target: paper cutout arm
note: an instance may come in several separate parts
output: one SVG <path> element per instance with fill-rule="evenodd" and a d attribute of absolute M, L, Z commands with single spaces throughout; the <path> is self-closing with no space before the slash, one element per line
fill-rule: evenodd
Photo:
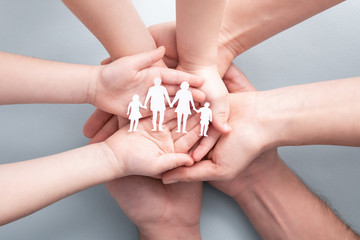
<path fill-rule="evenodd" d="M 165 87 L 164 88 L 164 93 L 166 100 L 171 108 L 173 107 L 173 105 L 170 100 L 169 95 Z"/>
<path fill-rule="evenodd" d="M 175 97 L 172 102 L 172 104 L 171 102 L 172 106 L 179 100 L 179 96 L 177 92 L 175 96 Z"/>
<path fill-rule="evenodd" d="M 191 104 L 193 108 L 193 110 L 197 112 L 197 110 L 195 106 L 193 98 L 191 92 L 190 94 L 191 98 L 190 99 Z"/>
<path fill-rule="evenodd" d="M 144 104 L 144 108 L 147 109 L 147 104 L 151 96 L 151 87 L 148 91 Z"/>

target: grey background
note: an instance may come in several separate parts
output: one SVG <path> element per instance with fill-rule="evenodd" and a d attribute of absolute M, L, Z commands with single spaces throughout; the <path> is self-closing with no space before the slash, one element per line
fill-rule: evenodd
<path fill-rule="evenodd" d="M 298 84 L 356 76 L 360 76 L 360 1 L 349 0 L 302 23 L 276 36 L 241 55 L 235 61 L 259 90 L 263 90 Z M 3 51 L 52 60 L 75 63 L 97 64 L 108 55 L 100 44 L 60 1 L 50 0 L 0 0 L 0 51 Z M 139 239 L 135 226 L 130 222 L 104 188 L 100 185 L 73 195 L 29 216 L 0 228 L 0 239 Z M 82 126 L 95 108 L 87 105 L 47 105 L 22 105 L 0 106 L 0 163 L 16 162 L 48 155 L 85 145 L 88 140 L 82 134 Z M 360 148 L 325 146 L 281 147 L 280 153 L 290 167 L 315 191 L 325 197 L 343 218 L 356 229 L 360 230 L 360 190 L 358 186 L 360 181 Z M 260 239 L 239 207 L 228 197 L 206 185 L 204 189 L 201 223 L 202 238 L 207 240 L 224 239 Z M 175 19 L 174 1 L 162 0 L 151 1 L 137 0 L 134 3 L 147 25 Z"/>

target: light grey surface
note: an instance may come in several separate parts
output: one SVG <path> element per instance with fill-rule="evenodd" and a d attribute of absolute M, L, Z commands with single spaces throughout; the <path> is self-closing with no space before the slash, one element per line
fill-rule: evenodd
<path fill-rule="evenodd" d="M 355 76 L 360 76 L 360 1 L 350 0 L 270 39 L 238 57 L 235 62 L 240 67 L 259 90 L 264 90 L 297 84 Z M 89 64 L 96 64 L 108 55 L 99 43 L 59 0 L 34 0 L 30 1 L 18 0 L 0 0 L 0 50 L 25 55 L 59 61 Z M 0 228 L 0 239 L 138 239 L 136 228 L 126 217 L 107 192 L 103 186 L 97 186 L 58 202 L 34 214 Z M 15 105 L 11 106 L 0 106 L 0 163 L 14 162 L 43 156 L 60 152 L 84 145 L 88 142 L 82 135 L 82 126 L 94 108 L 86 105 Z M 360 179 L 360 148 L 320 146 L 290 147 L 280 149 L 281 155 L 292 169 L 312 188 L 327 199 L 342 217 L 356 229 L 360 230 L 360 190 L 358 186 Z M 228 239 L 260 239 L 240 209 L 231 199 L 206 185 L 204 191 L 201 224 L 202 238 L 207 240 Z M 134 0 L 135 4 L 147 25 L 174 19 L 174 2 L 166 0 Z"/>

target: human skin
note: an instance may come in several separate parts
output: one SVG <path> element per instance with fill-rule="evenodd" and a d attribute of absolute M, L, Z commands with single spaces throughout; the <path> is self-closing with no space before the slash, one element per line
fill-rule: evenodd
<path fill-rule="evenodd" d="M 273 148 L 263 153 L 233 179 L 229 181 L 213 181 L 208 183 L 231 197 L 237 202 L 249 219 L 254 227 L 263 239 L 359 239 L 359 237 L 341 221 L 325 203 L 309 190 L 282 160 L 278 155 L 277 148 Z M 232 64 L 223 78 L 230 93 L 238 92 L 255 91 L 255 89 L 247 79 L 244 74 Z"/>
<path fill-rule="evenodd" d="M 127 136 L 127 126 L 102 143 L 73 150 L 48 157 L 16 163 L 1 165 L 0 187 L 4 195 L 0 200 L 1 210 L 0 224 L 4 224 L 31 213 L 71 194 L 97 184 L 122 176 L 134 174 L 154 176 L 170 168 L 185 164 L 192 164 L 191 156 L 174 153 L 173 142 L 169 141 L 169 131 L 156 135 L 147 134 L 143 127 L 139 133 Z M 161 76 L 166 83 L 169 79 L 179 82 L 187 78 L 189 83 L 202 84 L 202 79 L 174 70 L 162 68 L 146 68 L 163 57 L 164 47 L 155 50 L 129 57 L 120 59 L 106 66 L 92 66 L 62 63 L 38 59 L 7 53 L 0 53 L 0 58 L 3 63 L 0 67 L 1 91 L 0 104 L 41 103 L 91 103 L 106 110 L 121 114 L 123 112 L 118 106 L 119 101 L 131 99 L 129 92 L 146 83 L 152 84 L 153 76 Z M 153 166 L 148 172 L 146 167 L 149 163 L 142 162 L 139 167 L 137 158 L 148 159 Z M 131 148 L 140 143 L 143 148 L 141 152 Z M 120 84 L 127 86 L 119 90 L 116 86 Z M 129 157 L 135 163 L 127 163 Z M 148 122 L 144 121 L 142 126 Z"/>
<path fill-rule="evenodd" d="M 270 0 L 262 1 L 258 0 L 254 1 L 250 0 L 242 1 L 231 0 L 226 3 L 224 16 L 220 30 L 218 41 L 218 56 L 217 63 L 220 76 L 224 74 L 235 57 L 252 47 L 276 34 L 301 22 L 317 14 L 344 1 L 342 0 L 323 0 L 315 1 L 307 0 L 303 1 L 299 0 L 286 0 L 274 1 Z M 157 46 L 165 46 L 167 50 L 164 59 L 167 65 L 174 68 L 178 65 L 178 58 L 176 42 L 176 35 L 175 22 L 155 25 L 150 27 L 149 30 L 156 43 Z M 111 118 L 111 114 L 107 114 L 103 112 L 96 111 L 84 127 L 84 134 L 88 137 L 93 137 L 106 123 Z M 107 45 L 106 41 L 110 41 L 113 37 L 115 43 L 121 42 L 121 38 L 133 36 L 130 34 L 117 34 L 116 31 L 107 31 L 109 36 L 102 40 L 102 44 Z M 115 20 L 108 13 L 107 15 L 101 14 L 98 18 L 109 19 L 105 24 L 115 26 L 111 29 L 121 29 L 121 21 Z M 194 153 L 195 159 L 201 159 L 207 152 L 203 151 L 207 148 L 199 148 Z M 81 11 L 82 7 L 74 11 L 70 5 L 70 1 L 64 1 L 67 5 L 80 19 L 86 17 L 81 17 L 77 11 Z M 87 17 L 86 20 L 81 20 L 91 29 L 89 22 L 94 18 Z M 114 54 L 123 48 L 118 44 L 112 44 L 118 49 Z M 137 46 L 149 46 L 146 42 L 137 44 Z M 99 35 L 93 30 L 92 31 L 99 39 Z M 110 35 L 110 34 L 116 34 L 117 38 Z M 213 135 L 218 135 L 216 132 L 212 131 Z M 136 39 L 148 39 L 147 37 L 141 38 Z M 204 141 L 210 141 L 207 137 Z M 137 47 L 131 49 L 135 51 Z M 212 137 L 217 140 L 217 136 Z M 100 31 L 100 25 L 95 25 L 98 26 Z M 113 131 L 117 131 L 115 127 Z M 207 145 L 203 143 L 204 147 Z"/>
<path fill-rule="evenodd" d="M 227 90 L 217 70 L 218 42 L 218 38 L 226 1 L 220 0 L 213 0 L 204 2 L 200 0 L 178 0 L 176 3 L 176 43 L 179 62 L 177 69 L 191 73 L 200 76 L 205 80 L 204 85 L 200 88 L 207 96 L 207 101 L 211 102 L 213 113 L 213 125 L 219 132 L 226 133 L 230 131 L 230 126 L 226 124 L 229 113 L 229 106 L 227 100 Z"/>
<path fill-rule="evenodd" d="M 300 240 L 315 239 L 325 240 L 330 239 L 338 239 L 355 240 L 360 239 L 358 235 L 351 230 L 348 226 L 341 221 L 327 205 L 307 188 L 301 181 L 287 166 L 279 156 L 275 148 L 263 153 L 258 157 L 243 171 L 236 176 L 233 180 L 212 182 L 211 185 L 228 195 L 232 197 L 245 213 L 256 230 L 263 239 L 296 239 Z"/>
<path fill-rule="evenodd" d="M 200 232 L 200 220 L 202 189 L 202 182 L 187 183 L 183 183 L 168 185 L 164 185 L 161 180 L 150 177 L 136 176 L 127 176 L 106 183 L 107 189 L 131 221 L 137 226 L 141 239 L 201 239 Z M 175 152 L 185 153 L 190 149 L 199 138 L 197 124 L 198 120 L 196 116 L 190 118 L 188 124 L 190 131 L 185 135 L 176 133 L 176 119 L 172 118 L 177 114 L 172 110 L 168 110 L 164 119 L 173 119 L 166 124 L 171 130 L 171 137 L 170 142 L 174 141 L 174 148 Z M 90 143 L 95 143 L 101 141 L 111 135 L 113 131 L 107 131 L 109 123 L 117 127 L 117 122 L 115 116 L 105 124 L 105 125 L 95 136 Z M 124 124 L 124 121 L 119 124 Z"/>
<path fill-rule="evenodd" d="M 202 182 L 182 183 L 168 185 L 164 185 L 159 179 L 137 176 L 130 176 L 108 182 L 106 186 L 111 194 L 129 218 L 136 224 L 139 231 L 141 239 L 201 239 L 199 226 L 201 205 L 201 196 Z M 185 135 L 176 133 L 174 128 L 172 132 L 172 137 L 175 142 L 175 152 L 186 152 L 192 147 L 193 141 L 190 141 L 186 138 L 197 139 L 194 135 L 198 136 L 198 116 L 194 116 L 189 119 L 188 124 L 190 131 Z M 224 78 L 224 81 L 231 90 L 236 91 L 248 91 L 254 89 L 247 87 L 250 85 L 245 77 L 233 65 Z M 112 134 L 112 129 L 118 125 L 115 116 L 105 124 L 105 125 L 95 136 L 91 141 L 92 144 L 103 140 Z M 176 128 L 175 118 L 172 125 Z M 125 121 L 120 123 L 125 125 Z"/>
<path fill-rule="evenodd" d="M 231 111 L 229 123 L 234 131 L 221 137 L 215 146 L 211 160 L 203 160 L 189 168 L 179 168 L 165 174 L 163 179 L 165 183 L 179 181 L 231 180 L 263 152 L 272 148 L 280 146 L 325 144 L 330 145 L 360 146 L 360 128 L 358 122 L 360 115 L 360 98 L 359 94 L 360 88 L 360 78 L 349 78 L 281 88 L 260 92 L 247 92 L 230 95 Z M 234 154 L 240 158 L 234 159 Z"/>
<path fill-rule="evenodd" d="M 136 54 L 155 49 L 156 45 L 151 35 L 142 21 L 131 1 L 131 0 L 71 0 L 63 0 L 63 2 L 99 40 L 106 49 L 111 57 L 102 63 L 107 64 L 122 57 Z M 84 126 L 83 131 L 85 136 L 92 138 L 100 129 L 105 124 L 112 118 L 113 114 L 97 109 L 92 115 Z M 162 60 L 154 64 L 159 67 L 166 67 Z M 119 127 L 114 127 L 113 132 L 117 131 Z"/>
<path fill-rule="evenodd" d="M 325 203 L 309 190 L 282 160 L 279 156 L 275 147 L 260 154 L 251 164 L 229 181 L 214 181 L 208 182 L 213 186 L 231 197 L 237 202 L 249 219 L 256 230 L 263 239 L 342 239 L 347 239 L 352 240 L 359 239 L 359 236 L 341 221 Z M 231 65 L 223 78 L 230 93 L 240 92 L 255 91 L 255 89 L 250 83 L 242 72 L 237 69 L 234 65 Z M 208 158 L 212 158 L 213 152 L 211 152 Z"/>
<path fill-rule="evenodd" d="M 129 57 L 125 57 L 105 66 L 96 66 L 62 63 L 33 58 L 7 53 L 0 53 L 0 59 L 3 63 L 0 67 L 0 80 L 2 87 L 0 90 L 0 104 L 46 103 L 90 103 L 108 112 L 126 117 L 128 103 L 132 98 L 135 93 L 140 95 L 144 100 L 146 93 L 144 86 L 151 86 L 152 82 L 155 77 L 161 77 L 168 87 L 169 92 L 176 92 L 177 85 L 185 79 L 193 86 L 201 86 L 203 81 L 198 77 L 181 72 L 165 68 L 153 67 L 149 67 L 155 62 L 162 58 L 166 49 L 162 47 L 157 49 Z M 205 98 L 204 94 L 197 90 L 193 90 L 194 97 Z"/>
<path fill-rule="evenodd" d="M 182 153 L 175 153 L 175 141 L 173 141 L 171 129 L 175 128 L 175 123 L 167 122 L 165 126 L 166 131 L 160 132 L 151 132 L 146 130 L 151 126 L 151 119 L 140 120 L 137 133 L 127 133 L 130 126 L 126 125 L 106 140 L 98 143 L 54 155 L 37 159 L 0 165 L 0 187 L 2 194 L 0 201 L 1 211 L 0 226 L 30 214 L 54 202 L 92 186 L 125 176 L 134 175 L 155 176 L 167 170 L 183 165 L 192 165 L 193 161 L 189 155 Z M 185 142 L 193 145 L 198 139 L 195 133 L 177 139 L 178 143 Z"/>

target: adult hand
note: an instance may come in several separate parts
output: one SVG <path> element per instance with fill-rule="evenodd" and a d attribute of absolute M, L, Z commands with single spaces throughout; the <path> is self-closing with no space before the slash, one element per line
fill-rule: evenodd
<path fill-rule="evenodd" d="M 262 124 L 260 113 L 257 112 L 257 92 L 234 93 L 230 94 L 231 111 L 229 120 L 232 130 L 229 134 L 221 136 L 213 151 L 209 156 L 208 160 L 203 160 L 188 168 L 183 167 L 170 171 L 163 175 L 163 183 L 170 183 L 180 181 L 194 181 L 217 180 L 232 180 L 254 160 L 258 156 L 267 148 L 268 138 L 267 134 Z M 242 73 L 232 67 L 229 75 L 228 84 L 229 90 L 254 90 Z M 239 80 L 241 84 L 236 84 L 236 81 L 231 81 L 230 78 Z"/>
<path fill-rule="evenodd" d="M 200 234 L 200 219 L 202 191 L 202 183 L 180 183 L 168 185 L 164 185 L 161 180 L 148 177 L 136 176 L 129 176 L 114 180 L 106 184 L 107 189 L 131 221 L 136 224 L 139 231 L 141 239 L 201 239 Z"/>
<path fill-rule="evenodd" d="M 161 180 L 142 176 L 127 176 L 108 182 L 106 186 L 110 193 L 114 198 L 125 213 L 137 226 L 140 232 L 141 238 L 148 239 L 201 239 L 199 223 L 200 219 L 202 191 L 202 183 L 181 183 L 169 185 L 164 185 Z M 197 126 L 198 118 L 195 115 L 188 120 L 188 125 L 192 130 L 186 135 L 175 132 L 176 124 L 175 119 L 165 123 L 165 127 L 172 130 L 166 134 L 171 134 L 171 140 L 167 138 L 169 145 L 173 144 L 174 150 L 177 152 L 186 153 L 199 138 Z M 114 115 L 95 136 L 90 143 L 102 141 L 112 134 L 112 130 L 119 125 Z M 170 109 L 166 114 L 166 120 L 173 117 Z M 128 129 L 125 121 L 120 121 L 120 126 Z M 143 121 L 152 121 L 149 119 L 140 121 L 140 126 Z M 151 163 L 147 167 L 151 168 Z M 154 135 L 154 132 L 149 133 Z"/>

